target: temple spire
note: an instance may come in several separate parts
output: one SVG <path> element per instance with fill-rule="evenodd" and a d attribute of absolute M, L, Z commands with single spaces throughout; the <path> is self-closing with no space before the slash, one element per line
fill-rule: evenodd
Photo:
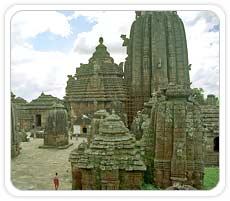
<path fill-rule="evenodd" d="M 99 43 L 102 44 L 103 44 L 103 37 L 100 37 L 99 39 Z"/>

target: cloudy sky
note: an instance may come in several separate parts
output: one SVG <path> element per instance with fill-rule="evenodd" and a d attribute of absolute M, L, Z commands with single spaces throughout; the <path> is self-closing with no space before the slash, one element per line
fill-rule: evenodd
<path fill-rule="evenodd" d="M 16 95 L 24 98 L 29 101 L 38 97 L 42 92 L 61 98 L 65 95 L 65 91 L 67 75 L 74 75 L 76 68 L 82 63 L 87 63 L 98 43 L 98 38 L 102 36 L 110 54 L 118 64 L 126 59 L 126 50 L 122 45 L 121 34 L 129 35 L 131 25 L 135 18 L 135 11 L 33 11 L 20 11 L 15 14 L 11 21 L 11 89 Z M 206 94 L 214 94 L 219 96 L 219 19 L 213 12 L 205 11 L 177 11 L 184 23 L 187 37 L 189 61 L 192 65 L 190 76 L 192 83 L 192 87 L 200 87 L 204 89 Z"/>

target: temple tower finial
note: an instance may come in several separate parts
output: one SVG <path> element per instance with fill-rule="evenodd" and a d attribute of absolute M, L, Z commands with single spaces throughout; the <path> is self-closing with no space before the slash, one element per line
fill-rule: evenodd
<path fill-rule="evenodd" d="M 100 37 L 99 39 L 99 43 L 102 44 L 103 44 L 103 37 Z"/>

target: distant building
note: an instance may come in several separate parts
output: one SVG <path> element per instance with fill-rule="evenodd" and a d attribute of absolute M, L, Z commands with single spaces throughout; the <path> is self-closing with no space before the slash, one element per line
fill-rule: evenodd
<path fill-rule="evenodd" d="M 17 121 L 17 125 L 19 130 L 23 130 L 27 131 L 33 129 L 39 130 L 43 130 L 45 127 L 48 112 L 52 107 L 54 103 L 59 103 L 63 102 L 59 99 L 50 95 L 47 95 L 42 92 L 40 96 L 36 99 L 33 100 L 29 103 L 25 100 L 19 97 L 15 98 L 15 96 L 12 92 L 11 97 L 12 95 L 12 101 L 17 109 L 17 115 L 16 113 Z"/>
<path fill-rule="evenodd" d="M 217 98 L 213 95 L 208 95 L 206 100 L 206 104 L 202 105 L 202 109 L 203 123 L 206 133 L 205 155 L 205 165 L 208 166 L 218 166 L 219 164 L 219 106 L 217 106 L 216 102 Z"/>
<path fill-rule="evenodd" d="M 73 133 L 75 135 L 87 136 L 88 133 L 89 135 L 90 129 L 91 119 L 90 117 L 83 114 L 84 115 L 82 115 L 74 122 Z"/>

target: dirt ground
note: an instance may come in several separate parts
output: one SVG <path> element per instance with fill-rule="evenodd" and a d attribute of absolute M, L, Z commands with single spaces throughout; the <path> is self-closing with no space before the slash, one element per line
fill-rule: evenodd
<path fill-rule="evenodd" d="M 11 179 L 13 184 L 17 189 L 24 190 L 54 190 L 53 179 L 57 171 L 60 183 L 59 190 L 71 190 L 72 186 L 71 182 L 72 178 L 71 173 L 71 164 L 68 160 L 70 152 L 74 149 L 84 140 L 87 138 L 79 138 L 76 140 L 75 138 L 69 141 L 74 144 L 66 149 L 39 149 L 38 147 L 43 144 L 43 139 L 31 139 L 30 142 L 21 142 L 21 151 L 20 155 L 13 159 L 11 163 Z"/>

